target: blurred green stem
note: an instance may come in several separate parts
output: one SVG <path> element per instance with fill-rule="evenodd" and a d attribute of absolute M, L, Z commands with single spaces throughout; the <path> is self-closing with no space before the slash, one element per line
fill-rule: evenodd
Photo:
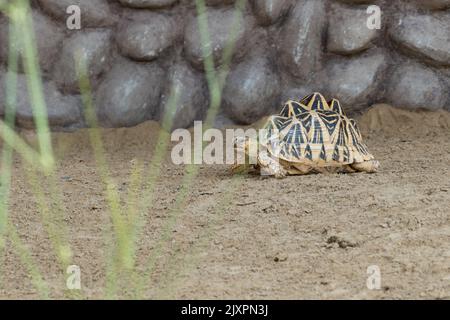
<path fill-rule="evenodd" d="M 33 22 L 30 5 L 28 0 L 16 0 L 17 10 L 16 15 L 22 40 L 23 50 L 23 57 L 25 72 L 27 77 L 30 99 L 33 103 L 33 112 L 36 128 L 39 145 L 40 149 L 41 161 L 45 168 L 52 168 L 54 164 L 54 160 L 50 132 L 46 105 L 39 66 L 39 56 L 36 48 L 36 44 L 34 34 Z"/>
<path fill-rule="evenodd" d="M 13 21 L 9 25 L 9 47 L 8 70 L 6 78 L 6 83 L 0 83 L 1 86 L 6 85 L 6 96 L 5 117 L 5 121 L 3 129 L 3 135 L 7 135 L 6 128 L 14 129 L 16 111 L 17 95 L 17 78 L 18 58 L 14 43 L 16 42 L 17 30 Z M 11 185 L 13 150 L 11 146 L 6 143 L 3 143 L 3 147 L 1 167 L 0 188 L 0 268 L 4 266 L 2 262 L 5 247 L 8 222 L 9 198 Z M 0 270 L 0 282 L 2 279 L 3 273 L 1 269 Z"/>
<path fill-rule="evenodd" d="M 216 72 L 210 38 L 205 0 L 196 0 L 197 15 L 204 60 L 204 64 L 210 95 L 210 104 L 203 129 L 204 131 L 212 127 L 219 110 L 221 104 L 223 87 L 229 72 L 229 67 L 232 58 L 236 40 L 237 33 L 242 26 L 236 22 L 241 21 L 242 13 L 245 7 L 246 0 L 237 0 L 235 7 L 235 21 L 232 25 L 227 43 L 223 53 L 222 65 L 219 72 Z M 177 220 L 181 212 L 186 206 L 187 196 L 194 180 L 199 171 L 199 167 L 195 165 L 190 164 L 186 166 L 186 171 L 180 188 L 175 200 L 175 204 L 169 212 L 169 216 L 163 228 L 159 241 L 147 262 L 144 275 L 144 279 L 148 279 L 155 269 L 156 263 L 162 251 L 164 243 L 166 243 L 170 237 L 171 231 Z M 137 292 L 138 296 L 142 297 L 143 292 L 145 285 L 145 280 L 140 280 Z"/>
<path fill-rule="evenodd" d="M 98 127 L 98 121 L 94 106 L 88 71 L 88 67 L 85 60 L 81 54 L 75 53 L 75 60 L 85 112 L 85 119 L 90 129 L 88 129 L 91 145 L 93 149 L 95 160 L 100 173 L 100 177 L 105 187 L 105 191 L 106 199 L 109 205 L 112 225 L 114 230 L 117 249 L 111 251 L 118 256 L 113 259 L 117 265 L 110 267 L 117 272 L 123 269 L 130 270 L 134 264 L 134 258 L 132 255 L 130 234 L 120 203 L 120 197 L 116 185 L 110 175 L 101 133 Z M 109 288 L 115 288 L 116 283 L 111 283 L 106 286 Z M 106 281 L 109 282 L 116 282 L 115 278 Z M 114 294 L 110 292 L 106 295 L 110 296 Z M 115 277 L 115 272 L 109 274 Z"/>

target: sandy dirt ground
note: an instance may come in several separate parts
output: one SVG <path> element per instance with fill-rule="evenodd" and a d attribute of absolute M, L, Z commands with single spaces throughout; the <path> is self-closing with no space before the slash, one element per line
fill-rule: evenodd
<path fill-rule="evenodd" d="M 358 120 L 369 149 L 382 164 L 377 174 L 339 174 L 296 176 L 280 180 L 252 175 L 231 176 L 226 165 L 202 166 L 186 191 L 180 187 L 185 175 L 185 167 L 173 165 L 168 155 L 159 171 L 160 175 L 148 210 L 141 212 L 144 222 L 136 249 L 137 269 L 141 275 L 142 297 L 152 299 L 178 298 L 183 299 L 405 299 L 412 298 L 450 299 L 450 113 L 408 112 L 380 105 L 373 108 Z M 51 231 L 66 226 L 65 237 L 73 253 L 72 263 L 81 267 L 82 298 L 134 297 L 127 277 L 114 276 L 109 258 L 112 244 L 110 210 L 86 130 L 54 134 L 54 144 L 58 159 L 57 179 L 52 182 L 39 176 L 35 181 L 45 196 L 57 189 L 62 195 L 63 213 L 56 217 L 40 208 L 27 165 L 15 157 L 9 219 L 17 231 L 17 240 L 7 240 L 0 268 L 0 298 L 40 298 L 31 274 L 41 274 L 47 285 L 50 298 L 67 298 L 65 273 L 55 254 L 55 239 L 50 238 Z M 143 198 L 130 199 L 128 191 L 134 188 L 130 173 L 142 163 L 147 164 L 152 157 L 159 125 L 149 122 L 134 128 L 104 130 L 106 157 L 123 206 Z M 381 273 L 381 290 L 367 289 L 367 267 L 376 265 Z M 145 185 L 139 191 L 148 192 L 151 186 Z M 54 200 L 46 204 L 55 207 Z"/>

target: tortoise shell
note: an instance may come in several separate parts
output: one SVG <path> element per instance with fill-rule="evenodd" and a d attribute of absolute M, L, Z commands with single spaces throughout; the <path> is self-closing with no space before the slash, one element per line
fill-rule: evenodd
<path fill-rule="evenodd" d="M 355 121 L 346 116 L 339 101 L 335 99 L 328 102 L 320 93 L 315 93 L 297 101 L 290 100 L 286 102 L 279 115 L 275 115 L 270 117 L 265 127 L 267 131 L 265 144 L 268 150 L 273 156 L 286 161 L 306 164 L 315 167 L 340 166 L 354 163 L 358 163 L 374 159 L 363 142 L 361 134 Z"/>

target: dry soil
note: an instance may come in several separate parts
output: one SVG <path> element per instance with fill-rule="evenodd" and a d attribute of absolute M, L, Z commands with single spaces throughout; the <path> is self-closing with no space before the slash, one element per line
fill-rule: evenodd
<path fill-rule="evenodd" d="M 104 129 L 106 159 L 123 207 L 143 199 L 149 200 L 149 208 L 141 212 L 144 221 L 136 250 L 138 273 L 149 272 L 137 282 L 143 284 L 141 293 L 144 298 L 308 299 L 450 298 L 450 112 L 408 112 L 380 104 L 358 119 L 368 148 L 382 164 L 377 174 L 340 174 L 297 176 L 280 180 L 252 175 L 231 176 L 226 165 L 201 166 L 186 190 L 180 186 L 185 176 L 185 166 L 173 166 L 168 155 L 160 168 L 153 199 L 144 198 L 141 194 L 134 199 L 129 196 L 132 189 L 148 194 L 150 186 L 135 188 L 129 173 L 134 172 L 137 178 L 147 176 L 139 170 L 141 164 L 148 165 L 153 156 L 159 125 L 151 122 L 129 129 Z M 29 272 L 42 275 L 51 298 L 70 297 L 73 293 L 66 290 L 66 275 L 55 253 L 55 246 L 67 240 L 73 254 L 72 263 L 81 267 L 81 298 L 133 297 L 132 283 L 123 272 L 116 276 L 109 259 L 111 244 L 111 216 L 100 173 L 90 146 L 88 129 L 72 133 L 54 133 L 53 137 L 58 163 L 56 182 L 38 175 L 35 179 L 27 164 L 15 156 L 9 218 L 17 233 L 18 239 L 9 236 L 1 263 L 0 280 L 0 298 L 21 298 L 32 299 L 41 297 Z M 46 210 L 39 202 L 36 190 L 48 197 L 56 191 L 61 194 L 62 211 Z M 378 266 L 381 273 L 381 290 L 368 290 L 367 283 L 369 266 Z M 57 208 L 57 200 L 46 201 L 47 207 Z M 33 133 L 23 133 L 30 142 L 34 139 Z M 48 234 L 63 234 L 62 239 L 56 239 Z M 124 209 L 130 217 L 137 214 L 130 209 Z"/>

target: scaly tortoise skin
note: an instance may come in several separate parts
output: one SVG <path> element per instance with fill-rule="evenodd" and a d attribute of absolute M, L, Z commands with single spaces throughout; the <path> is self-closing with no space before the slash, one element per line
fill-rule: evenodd
<path fill-rule="evenodd" d="M 298 101 L 289 100 L 284 106 L 279 115 L 274 115 L 269 118 L 265 126 L 268 134 L 260 141 L 248 137 L 236 139 L 235 147 L 237 152 L 244 152 L 246 156 L 250 155 L 249 150 L 256 150 L 254 144 L 258 143 L 258 155 L 254 167 L 264 173 L 280 178 L 290 175 L 298 175 L 312 173 L 344 173 L 363 172 L 372 173 L 377 171 L 379 164 L 369 152 L 366 146 L 362 141 L 362 137 L 355 121 L 346 116 L 339 101 L 335 99 L 328 102 L 320 93 L 314 93 Z M 247 169 L 248 165 L 236 165 L 232 168 L 235 171 Z"/>

